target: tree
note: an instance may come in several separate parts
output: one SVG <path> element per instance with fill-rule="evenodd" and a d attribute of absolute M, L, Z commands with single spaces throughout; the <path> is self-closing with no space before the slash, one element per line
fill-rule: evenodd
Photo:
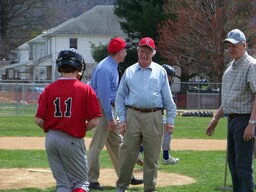
<path fill-rule="evenodd" d="M 253 4 L 253 0 L 246 0 L 242 1 L 238 0 L 228 0 L 224 1 L 216 0 L 177 0 L 173 3 L 172 1 L 166 1 L 164 8 L 166 14 L 177 14 L 177 20 L 173 20 L 169 19 L 160 23 L 158 30 L 159 35 L 158 44 L 158 48 L 160 55 L 170 63 L 177 65 L 181 67 L 181 81 L 186 82 L 192 77 L 201 75 L 205 76 L 209 76 L 210 80 L 220 83 L 223 72 L 226 67 L 227 60 L 224 56 L 225 49 L 223 42 L 228 32 L 234 28 L 238 28 L 242 30 L 247 34 L 249 43 L 253 43 L 252 39 L 249 37 L 256 33 L 254 27 L 252 24 L 252 19 L 255 14 L 255 4 Z"/>
<path fill-rule="evenodd" d="M 93 58 L 97 63 L 104 59 L 104 58 L 108 56 L 108 45 L 104 45 L 100 43 L 97 47 L 93 42 L 91 45 L 91 54 Z"/>
<path fill-rule="evenodd" d="M 7 58 L 10 51 L 14 49 L 18 45 L 26 40 L 31 38 L 31 32 L 35 31 L 39 31 L 39 26 L 43 27 L 40 21 L 46 18 L 44 14 L 45 7 L 41 5 L 40 1 L 34 0 L 1 0 L 0 3 L 0 60 Z"/>
<path fill-rule="evenodd" d="M 167 19 L 167 14 L 163 11 L 163 7 L 165 0 L 135 0 L 137 1 L 131 0 L 116 0 L 114 13 L 120 18 L 124 20 L 120 22 L 121 28 L 131 39 L 136 40 L 140 39 L 140 38 L 148 36 L 154 39 L 158 36 L 158 32 L 156 27 L 160 21 Z M 169 13 L 168 17 L 173 17 L 175 16 Z"/>
<path fill-rule="evenodd" d="M 156 40 L 158 36 L 157 26 L 160 22 L 173 17 L 175 18 L 175 15 L 169 14 L 168 15 L 164 12 L 163 7 L 165 0 L 116 0 L 114 12 L 122 21 L 120 22 L 121 28 L 128 36 L 128 38 L 136 44 L 137 44 L 139 40 L 143 37 L 150 37 Z M 154 61 L 161 63 L 166 62 L 158 53 L 158 50 L 154 57 Z M 137 54 L 135 50 L 130 54 L 136 54 L 131 56 L 134 58 L 137 58 Z"/>
<path fill-rule="evenodd" d="M 45 30 L 57 25 L 73 17 L 76 17 L 95 6 L 99 4 L 114 4 L 114 0 L 0 0 L 0 60 L 5 58 L 7 59 L 13 49 L 25 42 L 41 33 Z"/>

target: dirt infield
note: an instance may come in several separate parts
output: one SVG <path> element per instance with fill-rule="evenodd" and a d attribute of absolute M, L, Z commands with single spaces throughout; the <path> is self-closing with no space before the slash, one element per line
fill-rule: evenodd
<path fill-rule="evenodd" d="M 226 148 L 226 140 L 208 139 L 173 139 L 171 144 L 172 150 L 225 150 Z M 0 137 L 0 149 L 6 149 L 10 150 L 14 149 L 29 150 L 43 150 L 44 148 L 44 144 L 45 138 L 43 137 Z M 85 142 L 87 150 L 89 147 L 89 145 L 91 141 L 91 138 L 86 138 Z"/>
<path fill-rule="evenodd" d="M 38 188 L 45 188 L 54 186 L 55 182 L 49 169 L 1 169 L 0 178 L 0 189 L 13 189 L 33 187 Z M 159 170 L 157 185 L 160 186 L 183 185 L 187 185 L 196 182 L 194 179 L 189 177 L 178 174 L 160 172 Z M 115 187 L 115 183 L 117 179 L 114 169 L 101 169 L 101 173 L 99 181 L 103 186 L 110 186 Z M 142 178 L 142 170 L 135 170 L 134 175 L 138 178 Z"/>
<path fill-rule="evenodd" d="M 12 189 L 32 187 L 41 188 L 45 188 L 50 187 L 55 185 L 55 182 L 49 169 L 21 169 L 15 168 L 13 169 L 1 169 L 0 174 L 0 189 Z M 210 140 L 196 139 L 172 139 L 172 150 L 226 150 L 226 140 L 216 140 L 208 139 Z M 30 150 L 44 150 L 44 137 L 0 137 L 0 149 L 15 150 L 13 149 Z M 172 173 L 165 173 L 159 170 L 157 185 L 160 186 L 187 185 L 196 182 L 196 180 L 190 177 L 183 175 Z M 104 186 L 114 186 L 117 178 L 115 173 L 113 169 L 101 169 L 101 174 L 99 182 Z M 135 177 L 142 178 L 142 168 L 134 171 Z M 87 149 L 91 140 L 90 138 L 86 138 L 86 141 L 85 141 Z M 175 165 L 167 165 L 170 166 L 179 166 L 179 164 Z"/>

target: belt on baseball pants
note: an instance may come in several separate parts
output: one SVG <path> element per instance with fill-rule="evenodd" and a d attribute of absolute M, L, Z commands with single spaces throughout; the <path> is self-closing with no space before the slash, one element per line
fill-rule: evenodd
<path fill-rule="evenodd" d="M 127 105 L 126 107 L 131 109 L 137 111 L 144 113 L 157 112 L 155 111 L 163 110 L 163 108 L 138 108 L 131 106 Z"/>
<path fill-rule="evenodd" d="M 243 114 L 231 113 L 233 114 L 228 114 L 228 117 L 230 120 L 237 117 L 245 116 L 249 116 L 252 114 Z"/>

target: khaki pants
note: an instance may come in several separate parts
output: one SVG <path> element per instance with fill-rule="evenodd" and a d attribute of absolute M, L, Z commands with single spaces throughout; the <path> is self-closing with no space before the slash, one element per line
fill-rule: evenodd
<path fill-rule="evenodd" d="M 102 117 L 100 117 L 98 126 L 93 129 L 93 135 L 92 140 L 89 147 L 88 158 L 88 172 L 89 182 L 91 183 L 98 182 L 98 180 L 100 173 L 100 153 L 106 144 L 106 146 L 107 150 L 111 159 L 113 166 L 117 174 L 117 165 L 119 149 L 120 146 L 123 141 L 123 138 L 118 128 L 116 131 L 109 131 L 108 128 L 108 121 L 106 117 L 102 108 L 101 107 Z"/>
<path fill-rule="evenodd" d="M 156 190 L 156 186 L 158 167 L 158 162 L 161 149 L 161 145 L 163 134 L 163 126 L 162 111 L 160 110 L 155 112 L 145 113 L 133 110 L 128 108 L 127 111 L 127 130 L 124 136 L 124 141 L 120 148 L 118 166 L 118 176 L 117 187 L 123 189 L 123 190 L 128 189 L 130 182 L 132 171 L 136 162 L 141 144 L 143 145 L 144 151 L 144 160 L 143 173 L 144 187 L 144 191 L 152 191 Z"/>

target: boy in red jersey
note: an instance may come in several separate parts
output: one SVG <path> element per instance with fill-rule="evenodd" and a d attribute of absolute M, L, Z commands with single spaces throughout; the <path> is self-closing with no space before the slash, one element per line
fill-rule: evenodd
<path fill-rule="evenodd" d="M 61 51 L 56 62 L 58 70 L 62 75 L 60 79 L 47 86 L 40 96 L 38 103 L 38 107 L 34 122 L 46 132 L 45 146 L 51 170 L 56 181 L 56 186 L 57 192 L 88 192 L 89 190 L 86 149 L 84 139 L 87 131 L 98 125 L 98 119 L 101 115 L 99 103 L 96 94 L 90 86 L 78 80 L 82 75 L 85 68 L 85 63 L 83 57 L 74 49 L 72 48 Z"/>

